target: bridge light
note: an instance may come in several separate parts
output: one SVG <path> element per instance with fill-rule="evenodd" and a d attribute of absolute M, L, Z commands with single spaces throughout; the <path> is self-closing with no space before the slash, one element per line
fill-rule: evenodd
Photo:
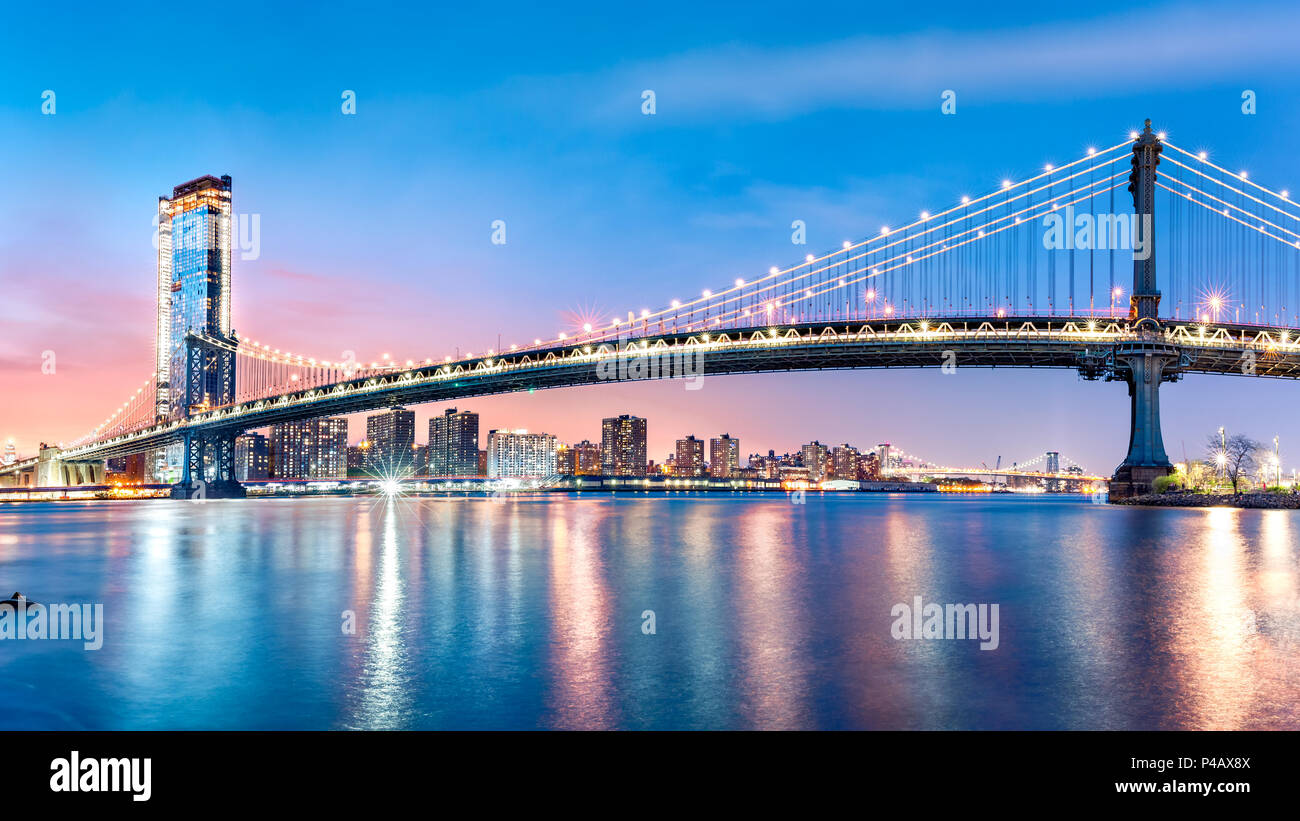
<path fill-rule="evenodd" d="M 742 278 L 737 278 L 734 283 L 737 288 L 743 287 L 745 283 Z"/>
<path fill-rule="evenodd" d="M 592 328 L 591 324 L 589 323 L 584 323 L 583 328 L 584 332 L 591 332 Z"/>
<path fill-rule="evenodd" d="M 642 309 L 641 314 L 641 318 L 645 318 L 649 316 L 649 311 L 646 309 Z"/>
<path fill-rule="evenodd" d="M 777 275 L 778 271 L 778 267 L 774 266 L 769 269 L 769 276 L 773 276 Z"/>
<path fill-rule="evenodd" d="M 1053 164 L 1049 163 L 1048 162 L 1045 166 L 1045 171 L 1050 172 L 1054 169 L 1054 168 Z"/>
<path fill-rule="evenodd" d="M 1138 135 L 1138 131 L 1131 131 L 1130 134 L 1130 138 L 1133 139 L 1137 139 Z"/>
<path fill-rule="evenodd" d="M 1095 155 L 1096 151 L 1097 150 L 1093 147 L 1088 147 L 1087 152 L 1087 156 L 1091 156 Z"/>
<path fill-rule="evenodd" d="M 920 214 L 920 218 L 924 221 L 929 219 L 930 215 L 928 211 L 923 210 Z M 847 247 L 847 242 L 846 245 Z"/>
<path fill-rule="evenodd" d="M 559 340 L 563 340 L 567 339 L 567 334 L 563 332 L 561 332 L 557 335 Z"/>
<path fill-rule="evenodd" d="M 814 261 L 814 256 L 815 255 L 811 254 L 806 255 L 805 261 L 810 263 Z"/>
<path fill-rule="evenodd" d="M 847 249 L 851 247 L 851 245 L 850 241 L 846 240 L 842 243 L 842 248 Z"/>
<path fill-rule="evenodd" d="M 1010 180 L 1004 179 L 1002 182 L 1002 189 L 1009 189 L 1012 184 Z"/>
<path fill-rule="evenodd" d="M 962 195 L 961 200 L 962 204 L 968 204 L 970 201 L 970 197 L 968 196 Z"/>
<path fill-rule="evenodd" d="M 1197 158 L 1204 162 L 1207 158 L 1207 152 L 1203 151 L 1200 151 Z"/>
<path fill-rule="evenodd" d="M 1163 141 L 1166 137 L 1166 132 L 1161 131 L 1157 133 L 1157 138 Z"/>
<path fill-rule="evenodd" d="M 1283 190 L 1279 193 L 1283 199 L 1285 199 L 1289 198 L 1289 193 L 1287 190 Z"/>
<path fill-rule="evenodd" d="M 710 289 L 706 289 L 702 292 L 702 296 L 707 299 L 712 297 L 712 293 Z"/>
<path fill-rule="evenodd" d="M 672 308 L 676 308 L 680 307 L 680 301 L 676 299 L 673 299 L 670 304 Z"/>
<path fill-rule="evenodd" d="M 540 338 L 536 338 L 534 341 L 535 346 L 536 345 L 540 345 L 542 343 L 541 342 Z M 448 361 L 450 361 L 450 357 L 447 357 Z"/>
<path fill-rule="evenodd" d="M 1243 170 L 1238 173 L 1239 178 L 1243 179 L 1243 180 L 1247 179 L 1248 175 L 1246 170 Z"/>
<path fill-rule="evenodd" d="M 882 226 L 881 230 L 881 234 L 883 235 L 887 235 L 891 232 L 888 226 Z"/>

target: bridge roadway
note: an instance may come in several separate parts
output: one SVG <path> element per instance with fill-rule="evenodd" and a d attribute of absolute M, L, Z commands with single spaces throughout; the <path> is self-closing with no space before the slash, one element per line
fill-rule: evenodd
<path fill-rule="evenodd" d="M 1089 379 L 1116 378 L 1112 354 L 1117 344 L 1142 340 L 1125 319 L 1015 317 L 988 319 L 964 317 L 853 320 L 672 333 L 641 333 L 618 342 L 576 339 L 557 347 L 524 349 L 449 363 L 434 363 L 295 391 L 193 414 L 188 420 L 157 425 L 62 451 L 62 460 L 102 459 L 146 450 L 181 440 L 186 432 L 202 435 L 227 435 L 291 420 L 364 412 L 393 406 L 448 401 L 511 392 L 598 384 L 637 376 L 639 368 L 656 366 L 687 378 L 743 373 L 870 368 L 1004 367 L 1077 369 Z M 1178 372 L 1300 379 L 1300 332 L 1286 328 L 1164 320 L 1158 341 L 1177 347 L 1182 354 Z"/>

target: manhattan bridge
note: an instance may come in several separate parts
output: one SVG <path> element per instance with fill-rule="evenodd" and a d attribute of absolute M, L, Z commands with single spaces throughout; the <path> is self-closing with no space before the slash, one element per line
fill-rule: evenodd
<path fill-rule="evenodd" d="M 1131 398 L 1130 440 L 1109 486 L 1114 497 L 1142 493 L 1172 468 L 1161 437 L 1159 387 L 1188 373 L 1300 378 L 1300 209 L 1286 191 L 1275 191 L 1171 142 L 1147 124 L 1129 139 L 1000 187 L 841 247 L 682 299 L 526 344 L 438 361 L 341 362 L 294 354 L 235 333 L 230 326 L 230 178 L 201 178 L 160 200 L 158 331 L 152 375 L 123 403 L 68 446 L 0 469 L 0 485 L 13 484 L 51 458 L 89 483 L 108 458 L 140 453 L 180 452 L 182 473 L 172 495 L 188 497 L 201 482 L 208 498 L 243 495 L 234 473 L 234 440 L 245 431 L 296 420 L 509 392 L 602 384 L 614 360 L 622 372 L 660 373 L 657 363 L 695 357 L 709 374 L 864 368 L 1010 367 L 1074 369 L 1086 380 L 1124 383 Z"/>

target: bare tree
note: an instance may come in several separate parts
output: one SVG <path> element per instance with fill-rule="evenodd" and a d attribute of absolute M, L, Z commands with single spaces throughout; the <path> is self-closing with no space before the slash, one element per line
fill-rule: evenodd
<path fill-rule="evenodd" d="M 1232 484 L 1234 496 L 1239 493 L 1239 484 L 1242 479 L 1252 473 L 1257 463 L 1257 457 L 1262 447 L 1260 443 L 1243 434 L 1237 434 L 1223 439 L 1218 433 L 1209 435 L 1207 442 L 1207 450 L 1211 463 L 1219 466 Z"/>

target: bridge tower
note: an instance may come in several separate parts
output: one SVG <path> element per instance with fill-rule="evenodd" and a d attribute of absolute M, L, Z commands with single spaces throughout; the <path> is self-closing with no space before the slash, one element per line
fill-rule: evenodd
<path fill-rule="evenodd" d="M 184 366 L 180 380 L 172 382 L 173 414 L 187 416 L 191 412 L 233 403 L 235 398 L 236 357 L 233 348 L 191 333 L 187 335 L 182 344 Z M 182 444 L 182 473 L 180 482 L 171 488 L 172 499 L 242 498 L 247 494 L 236 478 L 234 453 L 237 431 L 226 430 L 210 433 L 186 431 Z"/>
<path fill-rule="evenodd" d="M 1110 379 L 1126 381 L 1131 399 L 1131 426 L 1128 453 L 1109 483 L 1112 498 L 1122 498 L 1151 492 L 1155 479 L 1173 471 L 1163 445 L 1159 405 L 1159 389 L 1162 382 L 1179 379 L 1180 349 L 1164 341 L 1158 310 L 1161 294 L 1157 289 L 1155 247 L 1155 185 L 1160 154 L 1163 148 L 1159 134 L 1153 133 L 1149 118 L 1134 143 L 1129 189 L 1134 202 L 1134 282 L 1130 300 L 1129 324 L 1134 338 L 1115 345 Z"/>

